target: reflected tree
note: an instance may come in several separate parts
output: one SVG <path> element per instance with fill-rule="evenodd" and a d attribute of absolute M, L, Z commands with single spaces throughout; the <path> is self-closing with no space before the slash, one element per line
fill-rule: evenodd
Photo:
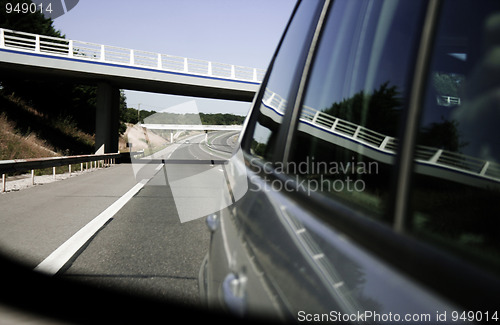
<path fill-rule="evenodd" d="M 338 103 L 333 103 L 331 107 L 323 111 L 331 115 L 363 126 L 367 128 L 385 135 L 397 136 L 397 128 L 401 110 L 402 102 L 401 95 L 396 86 L 389 86 L 389 80 L 381 85 L 378 89 L 374 90 L 372 94 L 367 94 L 363 91 L 358 92 L 353 96 Z"/>
<path fill-rule="evenodd" d="M 441 123 L 431 123 L 428 127 L 422 128 L 421 132 L 419 136 L 419 144 L 432 147 L 455 152 L 459 152 L 459 149 L 467 145 L 464 143 L 460 143 L 459 138 L 458 126 L 458 122 L 454 121 L 455 120 L 450 121 L 443 118 Z"/>

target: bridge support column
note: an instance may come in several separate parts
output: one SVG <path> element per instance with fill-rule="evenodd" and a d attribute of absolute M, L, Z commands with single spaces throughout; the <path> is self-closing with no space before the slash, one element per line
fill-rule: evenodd
<path fill-rule="evenodd" d="M 119 112 L 120 94 L 119 89 L 107 83 L 102 82 L 98 84 L 96 110 L 96 126 L 95 147 L 96 153 L 114 153 L 118 152 L 118 143 L 119 137 L 118 133 L 119 121 Z"/>

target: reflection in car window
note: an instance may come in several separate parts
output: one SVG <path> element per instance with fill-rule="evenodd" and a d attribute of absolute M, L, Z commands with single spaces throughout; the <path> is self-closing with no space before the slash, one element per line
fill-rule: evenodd
<path fill-rule="evenodd" d="M 287 165 L 308 165 L 307 169 L 288 170 L 306 178 L 309 188 L 323 192 L 369 210 L 373 216 L 382 217 L 386 212 L 389 199 L 390 183 L 396 151 L 400 115 L 406 104 L 406 94 L 409 89 L 408 78 L 411 74 L 419 37 L 420 23 L 423 17 L 423 3 L 411 1 L 364 1 L 340 0 L 334 2 L 319 45 L 308 84 L 292 148 L 292 153 Z"/>
<path fill-rule="evenodd" d="M 293 82 L 295 79 L 296 68 L 301 67 L 300 60 L 303 56 L 303 53 L 296 49 L 307 49 L 309 32 L 312 21 L 316 15 L 318 6 L 323 2 L 320 1 L 302 1 L 299 6 L 285 37 L 274 62 L 264 95 L 260 104 L 260 108 L 258 120 L 255 126 L 253 138 L 251 145 L 251 153 L 259 157 L 270 161 L 279 129 L 285 112 L 288 106 L 286 100 L 292 90 Z"/>
<path fill-rule="evenodd" d="M 444 2 L 434 46 L 425 102 L 421 118 L 416 150 L 413 193 L 412 198 L 413 210 L 411 226 L 413 232 L 419 236 L 433 241 L 491 265 L 500 264 L 500 238 L 498 234 L 498 222 L 500 194 L 500 143 L 498 132 L 500 121 L 500 81 L 497 68 L 500 64 L 500 56 L 494 54 L 500 44 L 500 3 L 496 1 L 483 1 L 479 7 L 476 1 L 460 1 Z"/>

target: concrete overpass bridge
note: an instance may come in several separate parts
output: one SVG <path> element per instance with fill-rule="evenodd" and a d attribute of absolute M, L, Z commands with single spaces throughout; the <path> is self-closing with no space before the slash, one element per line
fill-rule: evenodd
<path fill-rule="evenodd" d="M 206 131 L 204 132 L 211 131 L 241 131 L 243 126 L 241 125 L 206 125 L 198 124 L 194 125 L 180 124 L 158 124 L 146 123 L 144 124 L 140 124 L 141 128 L 152 130 L 170 130 L 171 134 L 170 138 L 172 143 L 174 140 L 174 136 L 173 132 L 176 131 Z M 205 141 L 207 138 L 205 135 Z"/>
<path fill-rule="evenodd" d="M 251 101 L 260 84 L 265 70 L 161 54 L 92 43 L 45 36 L 4 29 L 0 29 L 0 70 L 2 75 L 11 76 L 29 75 L 45 77 L 68 78 L 84 83 L 98 84 L 96 124 L 96 149 L 106 152 L 118 152 L 118 124 L 119 90 L 125 89 L 166 94 L 243 101 Z"/>
<path fill-rule="evenodd" d="M 242 125 L 195 125 L 173 124 L 145 124 L 141 124 L 141 127 L 148 129 L 157 130 L 184 130 L 205 131 L 242 131 Z"/>

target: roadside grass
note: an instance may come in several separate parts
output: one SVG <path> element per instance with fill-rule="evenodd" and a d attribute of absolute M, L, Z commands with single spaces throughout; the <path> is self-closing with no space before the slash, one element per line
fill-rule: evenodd
<path fill-rule="evenodd" d="M 5 113 L 0 113 L 0 160 L 5 160 L 20 159 L 42 157 L 52 157 L 58 155 L 49 144 L 48 145 L 31 133 L 27 136 L 23 136 L 16 132 L 12 122 L 8 120 Z"/>
<path fill-rule="evenodd" d="M 0 95 L 0 160 L 6 160 L 53 157 L 80 154 L 92 154 L 94 149 L 94 136 L 81 131 L 70 117 L 60 117 L 52 118 L 36 110 L 21 99 L 17 98 L 13 95 Z M 35 170 L 35 176 L 45 175 L 54 173 L 52 168 Z M 66 173 L 70 170 L 68 166 L 56 167 L 56 174 Z M 75 164 L 71 166 L 71 172 L 81 170 L 81 164 Z M 17 175 L 21 173 L 13 173 L 7 176 Z"/>
<path fill-rule="evenodd" d="M 12 95 L 6 96 L 0 94 L 0 122 L 3 130 L 2 134 L 0 152 L 0 159 L 15 159 L 36 158 L 67 155 L 78 154 L 88 154 L 93 152 L 95 140 L 95 136 L 86 133 L 78 129 L 75 122 L 68 116 L 58 116 L 54 117 L 41 113 L 22 100 Z"/>

